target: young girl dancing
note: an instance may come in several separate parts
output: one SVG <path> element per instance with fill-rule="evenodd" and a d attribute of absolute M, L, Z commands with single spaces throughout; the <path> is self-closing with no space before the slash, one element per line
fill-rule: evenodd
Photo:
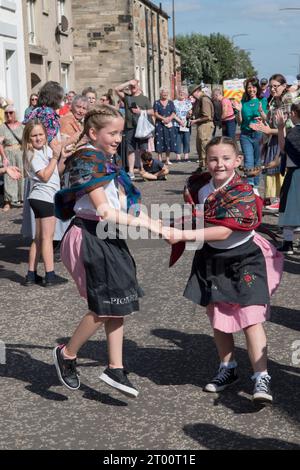
<path fill-rule="evenodd" d="M 66 219 L 75 214 L 74 219 L 62 242 L 61 249 L 62 260 L 72 276 L 82 297 L 87 298 L 89 310 L 80 323 L 68 344 L 57 346 L 54 350 L 54 360 L 60 382 L 73 391 L 79 388 L 80 382 L 76 369 L 76 357 L 79 350 L 100 327 L 104 326 L 107 338 L 109 363 L 105 371 L 101 374 L 100 379 L 121 392 L 133 398 L 139 394 L 127 377 L 128 372 L 124 369 L 122 353 L 124 317 L 139 309 L 138 299 L 143 295 L 137 281 L 135 264 L 124 239 L 119 238 L 118 229 L 114 234 L 109 228 L 106 237 L 99 236 L 99 230 L 104 233 L 109 222 L 145 228 L 159 234 L 162 227 L 160 221 L 153 221 L 141 212 L 133 215 L 122 211 L 121 202 L 125 202 L 127 210 L 135 206 L 140 196 L 139 192 L 133 185 L 126 172 L 116 165 L 113 158 L 122 139 L 124 123 L 122 115 L 114 107 L 104 105 L 87 113 L 85 118 L 83 135 L 87 136 L 90 143 L 76 151 L 74 155 L 67 160 L 65 172 L 69 180 L 69 188 L 61 190 L 56 196 L 56 212 L 58 217 Z"/>
<path fill-rule="evenodd" d="M 37 274 L 37 267 L 41 253 L 44 262 L 45 270 L 45 275 L 44 286 L 48 287 L 60 284 L 66 283 L 67 280 L 55 274 L 54 267 L 53 242 L 56 220 L 54 214 L 54 197 L 56 192 L 60 190 L 60 179 L 58 169 L 58 161 L 60 158 L 60 154 L 53 153 L 52 149 L 47 145 L 47 133 L 45 127 L 39 119 L 34 119 L 26 124 L 23 135 L 23 152 L 24 168 L 30 181 L 30 192 L 28 198 L 30 206 L 34 213 L 36 226 L 35 237 L 30 247 L 28 272 L 25 278 L 25 285 L 42 284 L 43 278 Z"/>
<path fill-rule="evenodd" d="M 205 387 L 206 392 L 219 392 L 238 381 L 237 364 L 235 357 L 233 333 L 243 329 L 245 335 L 249 357 L 254 372 L 252 378 L 255 382 L 252 400 L 269 404 L 273 400 L 270 385 L 271 378 L 267 366 L 267 341 L 262 323 L 269 318 L 269 311 L 270 296 L 278 286 L 281 278 L 283 258 L 269 242 L 255 232 L 261 221 L 262 200 L 254 194 L 252 187 L 235 172 L 241 161 L 236 143 L 228 137 L 216 137 L 206 147 L 207 165 L 211 178 L 207 174 L 203 175 L 203 181 L 197 194 L 197 203 L 204 204 L 204 229 L 189 230 L 163 229 L 163 234 L 167 237 L 171 236 L 173 247 L 173 255 L 179 246 L 174 244 L 179 241 L 201 241 L 205 244 L 201 249 L 197 249 L 193 262 L 191 274 L 184 293 L 185 297 L 202 306 L 207 306 L 207 313 L 214 331 L 214 336 L 220 360 L 219 372 Z"/>

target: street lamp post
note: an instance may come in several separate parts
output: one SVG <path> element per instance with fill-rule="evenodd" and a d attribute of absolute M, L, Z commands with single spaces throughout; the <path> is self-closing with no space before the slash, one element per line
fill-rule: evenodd
<path fill-rule="evenodd" d="M 233 41 L 235 37 L 248 36 L 250 35 L 246 33 L 239 33 L 231 36 L 231 41 L 233 42 L 235 41 Z"/>
<path fill-rule="evenodd" d="M 176 62 L 176 40 L 175 21 L 175 0 L 172 0 L 172 16 L 173 36 L 173 65 L 174 85 L 174 99 L 176 95 L 177 82 L 176 77 L 177 79 Z"/>

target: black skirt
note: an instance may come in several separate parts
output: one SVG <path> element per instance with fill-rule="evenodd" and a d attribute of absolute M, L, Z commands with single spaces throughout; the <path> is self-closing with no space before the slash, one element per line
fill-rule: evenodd
<path fill-rule="evenodd" d="M 261 250 L 254 242 L 252 238 L 244 244 L 232 249 L 216 249 L 207 244 L 200 250 L 195 253 L 190 277 L 184 292 L 184 296 L 195 303 L 204 306 L 209 304 L 222 302 L 236 304 L 243 306 L 256 305 L 264 305 L 270 303 L 265 259 Z"/>
<path fill-rule="evenodd" d="M 143 290 L 139 287 L 136 275 L 136 267 L 135 262 L 129 251 L 125 240 L 118 238 L 118 231 L 117 237 L 109 235 L 104 240 L 97 237 L 96 233 L 98 222 L 79 218 L 76 217 L 73 223 L 82 229 L 83 235 L 83 262 L 86 275 L 87 297 L 89 309 L 93 312 L 100 316 L 124 316 L 139 310 L 139 303 L 138 299 L 143 296 Z"/>

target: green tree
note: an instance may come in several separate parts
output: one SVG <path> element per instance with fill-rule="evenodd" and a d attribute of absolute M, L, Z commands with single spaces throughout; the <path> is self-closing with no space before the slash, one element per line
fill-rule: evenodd
<path fill-rule="evenodd" d="M 181 52 L 182 58 L 182 79 L 192 83 L 197 83 L 203 80 L 206 82 L 210 82 L 218 73 L 217 60 L 207 45 L 205 36 L 198 34 L 192 34 L 189 36 L 178 36 L 177 39 L 176 45 Z"/>
<path fill-rule="evenodd" d="M 236 78 L 242 78 L 255 75 L 256 73 L 252 63 L 248 52 L 235 46 L 229 38 L 219 33 L 208 36 L 194 33 L 190 35 L 182 35 L 177 37 L 176 47 L 181 51 L 182 59 L 182 78 L 189 83 L 197 83 L 202 80 L 207 83 L 221 83 L 225 80 Z"/>
<path fill-rule="evenodd" d="M 240 78 L 248 77 L 252 77 L 257 75 L 257 71 L 254 67 L 251 60 L 250 54 L 249 52 L 242 49 L 237 48 L 236 55 L 237 55 L 237 59 L 235 65 L 235 77 Z"/>

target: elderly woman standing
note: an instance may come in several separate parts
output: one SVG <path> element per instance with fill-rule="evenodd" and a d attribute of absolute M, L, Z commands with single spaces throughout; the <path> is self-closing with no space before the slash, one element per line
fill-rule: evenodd
<path fill-rule="evenodd" d="M 188 92 L 182 88 L 178 91 L 178 98 L 174 102 L 176 114 L 174 122 L 175 130 L 177 137 L 177 161 L 181 161 L 181 148 L 183 151 L 185 161 L 188 161 L 190 150 L 190 127 L 188 126 L 189 122 L 189 114 L 193 107 L 191 102 L 188 98 Z"/>
<path fill-rule="evenodd" d="M 177 146 L 175 129 L 173 123 L 176 116 L 176 112 L 174 102 L 168 99 L 169 92 L 164 88 L 160 88 L 160 100 L 155 101 L 153 108 L 156 119 L 155 130 L 155 149 L 158 154 L 158 159 L 162 162 L 162 154 L 166 152 L 166 164 L 171 165 L 170 157 L 170 153 L 173 152 L 177 153 Z"/>
<path fill-rule="evenodd" d="M 61 129 L 60 130 L 62 135 L 68 136 L 67 141 L 68 144 L 77 143 L 79 137 L 82 132 L 83 128 L 83 121 L 88 109 L 89 101 L 87 97 L 81 95 L 77 95 L 73 100 L 71 106 L 71 111 L 66 115 L 61 117 L 60 122 Z"/>
<path fill-rule="evenodd" d="M 2 162 L 4 166 L 10 165 L 13 166 L 17 166 L 22 173 L 23 169 L 21 145 L 24 125 L 17 120 L 16 113 L 16 109 L 11 104 L 5 108 L 5 122 L 0 127 L 0 154 L 2 158 Z M 24 182 L 23 178 L 16 180 L 11 178 L 8 173 L 4 173 L 4 202 L 3 211 L 9 211 L 13 205 L 19 206 L 23 203 Z"/>

